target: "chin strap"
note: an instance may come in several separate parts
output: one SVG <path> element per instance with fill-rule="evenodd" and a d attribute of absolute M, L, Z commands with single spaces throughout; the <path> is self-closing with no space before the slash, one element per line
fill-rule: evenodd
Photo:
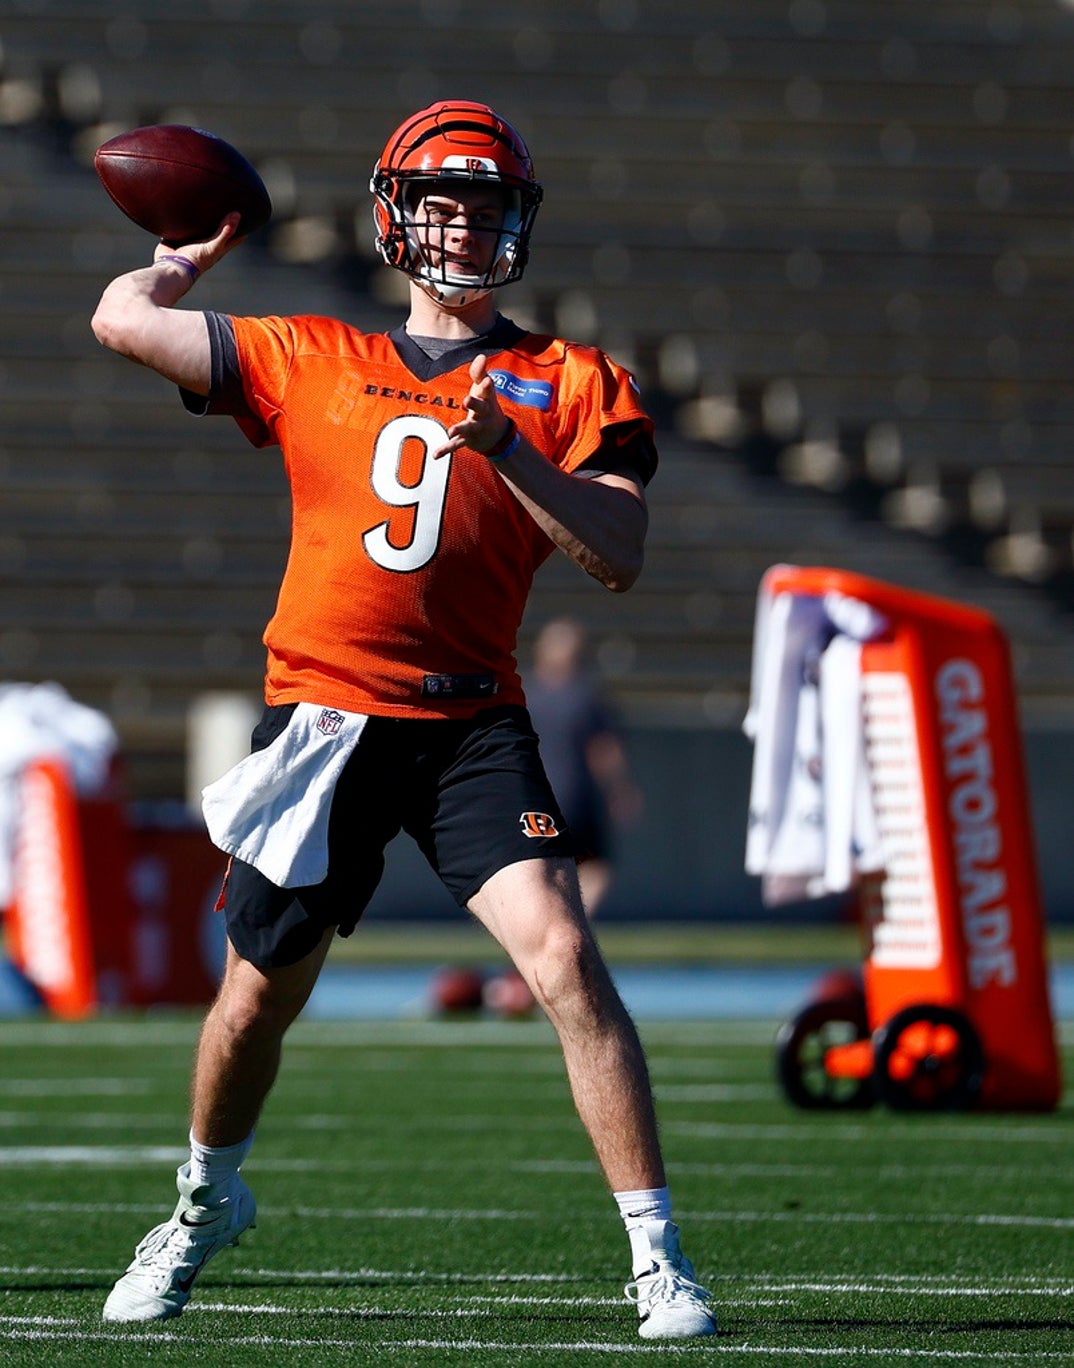
<path fill-rule="evenodd" d="M 436 303 L 441 307 L 448 310 L 460 310 L 469 306 L 491 293 L 490 287 L 462 287 L 449 294 L 432 282 L 419 276 L 412 276 L 411 279 Z"/>

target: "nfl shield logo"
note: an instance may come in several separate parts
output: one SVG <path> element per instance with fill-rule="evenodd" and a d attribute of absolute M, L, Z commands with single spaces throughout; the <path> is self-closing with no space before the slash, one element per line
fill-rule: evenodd
<path fill-rule="evenodd" d="M 325 707 L 317 720 L 316 726 L 319 731 L 328 736 L 336 736 L 339 732 L 345 717 L 339 712 Z"/>

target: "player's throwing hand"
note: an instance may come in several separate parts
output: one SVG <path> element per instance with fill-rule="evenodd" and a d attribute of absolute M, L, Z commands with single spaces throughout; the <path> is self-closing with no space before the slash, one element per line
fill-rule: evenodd
<path fill-rule="evenodd" d="M 466 418 L 448 429 L 448 441 L 436 454 L 443 455 L 465 446 L 486 455 L 504 436 L 510 422 L 500 409 L 495 385 L 488 371 L 488 356 L 481 354 L 474 358 L 469 369 L 471 387 L 463 404 L 468 412 Z"/>
<path fill-rule="evenodd" d="M 241 241 L 236 235 L 242 217 L 237 211 L 226 215 L 213 236 L 203 241 L 187 243 L 179 249 L 162 242 L 158 243 L 154 251 L 154 260 L 174 260 L 177 254 L 191 264 L 198 274 L 204 274 Z"/>

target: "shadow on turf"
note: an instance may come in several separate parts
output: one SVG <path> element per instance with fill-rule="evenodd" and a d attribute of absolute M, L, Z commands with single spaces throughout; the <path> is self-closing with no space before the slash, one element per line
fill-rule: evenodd
<path fill-rule="evenodd" d="M 0 1292 L 46 1292 L 50 1291 L 67 1292 L 100 1292 L 103 1300 L 115 1282 L 115 1277 L 111 1276 L 97 1280 L 78 1280 L 62 1278 L 36 1277 L 21 1278 L 6 1274 L 0 1282 Z"/>
<path fill-rule="evenodd" d="M 927 1320 L 916 1321 L 903 1318 L 849 1317 L 788 1317 L 765 1322 L 773 1328 L 801 1330 L 807 1328 L 823 1332 L 848 1332 L 897 1330 L 901 1333 L 919 1333 L 925 1335 L 960 1334 L 990 1332 L 1036 1332 L 1049 1330 L 1074 1332 L 1074 1321 L 1067 1319 L 1061 1320 L 997 1319 L 948 1322 Z"/>

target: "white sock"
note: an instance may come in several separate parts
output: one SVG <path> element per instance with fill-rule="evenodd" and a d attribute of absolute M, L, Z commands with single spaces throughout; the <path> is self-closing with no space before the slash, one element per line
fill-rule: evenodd
<path fill-rule="evenodd" d="M 617 1192 L 613 1194 L 624 1222 L 631 1247 L 632 1271 L 636 1277 L 650 1268 L 653 1262 L 645 1223 L 653 1221 L 671 1221 L 671 1203 L 668 1186 L 658 1189 L 632 1190 Z"/>
<path fill-rule="evenodd" d="M 190 1163 L 190 1179 L 199 1187 L 203 1185 L 215 1188 L 226 1187 L 237 1174 L 250 1151 L 255 1137 L 252 1131 L 244 1140 L 232 1146 L 216 1147 L 202 1145 L 195 1137 L 192 1130 L 189 1137 L 191 1154 Z"/>

